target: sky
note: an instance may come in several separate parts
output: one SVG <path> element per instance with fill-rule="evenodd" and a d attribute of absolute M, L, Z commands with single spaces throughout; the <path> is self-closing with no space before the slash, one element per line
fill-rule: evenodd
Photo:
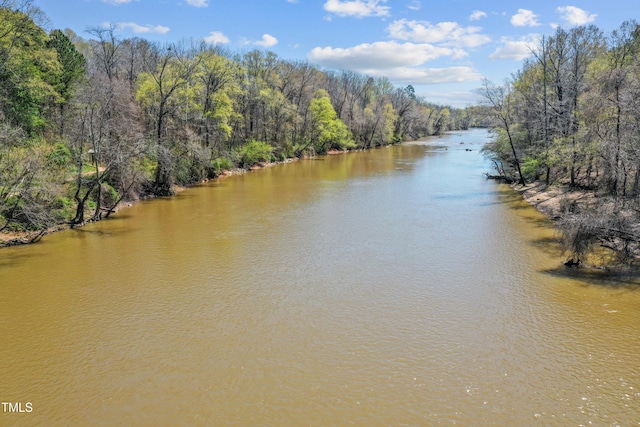
<path fill-rule="evenodd" d="M 500 85 L 520 68 L 541 36 L 553 34 L 559 26 L 566 29 L 581 25 L 594 24 L 607 34 L 619 27 L 625 20 L 640 18 L 640 8 L 634 0 L 329 0 L 33 0 L 49 18 L 48 29 L 70 29 L 85 38 L 91 38 L 86 29 L 112 24 L 117 25 L 119 38 L 138 37 L 162 43 L 198 40 L 221 45 L 233 52 L 247 52 L 254 49 L 270 50 L 284 60 L 307 61 L 323 69 L 345 69 L 376 77 L 386 76 L 398 87 L 414 86 L 417 94 L 430 102 L 460 108 L 479 103 L 477 91 L 484 77 Z"/>

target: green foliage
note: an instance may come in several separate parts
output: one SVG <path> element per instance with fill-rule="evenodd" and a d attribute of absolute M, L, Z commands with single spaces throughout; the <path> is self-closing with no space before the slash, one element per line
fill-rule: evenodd
<path fill-rule="evenodd" d="M 60 99 L 60 95 L 55 86 L 56 81 L 61 73 L 62 68 L 58 60 L 56 51 L 46 46 L 49 38 L 45 31 L 33 22 L 31 18 L 23 12 L 11 10 L 7 8 L 0 8 L 0 77 L 0 112 L 15 125 L 22 127 L 29 133 L 37 133 L 43 129 L 46 124 L 45 110 L 47 106 L 56 102 Z"/>
<path fill-rule="evenodd" d="M 230 160 L 225 157 L 219 157 L 212 161 L 212 166 L 215 172 L 218 174 L 225 170 L 229 170 L 233 168 L 233 164 Z"/>
<path fill-rule="evenodd" d="M 309 111 L 311 115 L 314 129 L 313 144 L 317 153 L 324 153 L 330 149 L 345 149 L 354 148 L 355 146 L 351 133 L 345 123 L 339 119 L 332 105 L 328 94 L 324 89 L 319 89 L 315 94 L 310 104 Z"/>
<path fill-rule="evenodd" d="M 113 205 L 119 198 L 119 194 L 117 190 L 111 185 L 110 184 L 105 182 L 106 183 L 102 183 L 102 196 L 104 199 L 105 204 L 109 205 Z"/>
<path fill-rule="evenodd" d="M 193 84 L 189 86 L 194 98 L 194 109 L 198 112 L 207 132 L 207 137 L 217 140 L 227 140 L 231 135 L 232 131 L 231 122 L 234 117 L 234 101 L 239 96 L 241 91 L 237 76 L 241 74 L 241 67 L 229 59 L 219 55 L 210 50 L 206 50 L 197 56 L 194 61 L 197 66 L 193 79 Z"/>
<path fill-rule="evenodd" d="M 521 164 L 521 168 L 522 172 L 525 177 L 529 182 L 534 181 L 539 179 L 544 172 L 544 164 L 540 159 L 532 157 L 527 157 L 522 160 Z"/>
<path fill-rule="evenodd" d="M 140 159 L 135 165 L 135 169 L 143 173 L 147 180 L 151 180 L 155 173 L 157 166 L 157 160 L 151 156 L 147 156 Z"/>
<path fill-rule="evenodd" d="M 512 158 L 511 150 L 506 133 L 502 128 L 492 129 L 494 137 L 491 141 L 487 142 L 481 150 L 484 155 L 492 160 L 502 162 L 508 162 Z"/>
<path fill-rule="evenodd" d="M 181 156 L 176 162 L 175 168 L 176 180 L 177 183 L 184 186 L 193 184 L 201 181 L 204 179 L 209 177 L 210 171 L 209 162 L 196 155 L 189 156 Z"/>
<path fill-rule="evenodd" d="M 272 157 L 273 147 L 265 142 L 255 140 L 251 140 L 250 142 L 241 147 L 239 151 L 240 159 L 240 167 L 250 167 L 258 163 L 271 161 Z"/>
<path fill-rule="evenodd" d="M 58 60 L 61 66 L 61 72 L 56 76 L 55 87 L 61 96 L 64 102 L 68 102 L 72 95 L 74 87 L 81 79 L 84 75 L 86 70 L 86 60 L 82 54 L 78 52 L 69 38 L 61 30 L 53 30 L 47 43 L 47 47 L 56 51 Z"/>
<path fill-rule="evenodd" d="M 53 203 L 51 207 L 53 215 L 57 222 L 67 222 L 72 219 L 75 213 L 75 205 L 74 201 L 70 198 L 63 195 L 59 195 L 55 197 L 55 198 Z"/>
<path fill-rule="evenodd" d="M 69 165 L 72 162 L 73 158 L 71 151 L 67 145 L 63 143 L 57 143 L 51 152 L 49 152 L 47 156 L 47 160 L 54 166 L 58 168 L 62 168 Z"/>

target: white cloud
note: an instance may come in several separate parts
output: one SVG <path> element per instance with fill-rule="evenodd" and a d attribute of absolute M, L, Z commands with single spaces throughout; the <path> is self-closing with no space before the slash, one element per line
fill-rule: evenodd
<path fill-rule="evenodd" d="M 421 9 L 422 6 L 420 1 L 418 0 L 413 0 L 408 6 L 409 9 L 412 10 L 416 11 Z"/>
<path fill-rule="evenodd" d="M 474 21 L 476 21 L 487 17 L 487 15 L 485 12 L 477 10 L 476 10 L 470 15 L 469 20 Z"/>
<path fill-rule="evenodd" d="M 277 38 L 276 38 L 269 34 L 264 34 L 261 40 L 259 41 L 254 42 L 254 44 L 260 46 L 264 47 L 268 47 L 275 46 L 278 42 Z"/>
<path fill-rule="evenodd" d="M 229 38 L 226 36 L 221 32 L 217 31 L 212 31 L 210 35 L 203 38 L 204 41 L 209 44 L 224 44 L 229 43 Z"/>
<path fill-rule="evenodd" d="M 208 0 L 186 0 L 186 3 L 192 6 L 200 8 L 203 7 L 207 7 L 208 5 Z"/>
<path fill-rule="evenodd" d="M 494 51 L 489 57 L 492 60 L 516 60 L 520 61 L 530 56 L 535 48 L 539 40 L 539 36 L 534 34 L 519 40 L 502 39 L 503 44 Z"/>
<path fill-rule="evenodd" d="M 127 28 L 131 29 L 134 33 L 145 34 L 152 34 L 150 33 L 159 34 L 165 34 L 169 32 L 170 28 L 165 26 L 159 25 L 154 26 L 150 25 L 141 25 L 134 22 L 123 22 L 117 24 L 119 28 L 123 29 Z"/>
<path fill-rule="evenodd" d="M 452 46 L 469 47 L 476 47 L 489 42 L 491 39 L 487 36 L 479 33 L 482 29 L 479 27 L 462 27 L 458 24 L 454 22 L 443 22 L 433 25 L 426 21 L 411 21 L 404 19 L 389 24 L 387 30 L 392 38 L 423 43 L 441 43 Z"/>
<path fill-rule="evenodd" d="M 513 15 L 511 18 L 511 24 L 518 27 L 521 26 L 528 26 L 532 27 L 535 26 L 539 26 L 540 24 L 537 20 L 537 15 L 533 11 L 525 9 L 519 9 L 517 14 Z"/>
<path fill-rule="evenodd" d="M 337 69 L 368 70 L 386 70 L 395 68 L 420 65 L 427 61 L 446 56 L 454 56 L 459 52 L 454 49 L 438 47 L 428 44 L 400 43 L 393 41 L 388 42 L 377 42 L 369 44 L 363 44 L 349 48 L 315 47 L 308 55 L 309 61 L 324 66 Z"/>
<path fill-rule="evenodd" d="M 440 105 L 450 105 L 459 108 L 463 108 L 469 105 L 478 105 L 480 100 L 477 91 L 451 91 L 449 90 L 445 92 L 421 91 L 417 90 L 417 94 L 430 102 L 433 102 Z"/>
<path fill-rule="evenodd" d="M 570 24 L 578 26 L 586 24 L 592 22 L 597 18 L 597 14 L 591 14 L 584 10 L 574 6 L 567 6 L 563 7 L 559 7 L 555 10 L 561 15 L 561 18 Z"/>
<path fill-rule="evenodd" d="M 327 0 L 324 6 L 324 10 L 342 17 L 351 16 L 359 18 L 373 16 L 389 16 L 390 7 L 381 5 L 379 3 L 386 3 L 387 0 L 349 0 L 345 1 L 339 0 Z"/>
<path fill-rule="evenodd" d="M 461 66 L 456 67 L 438 68 L 424 68 L 400 67 L 386 70 L 374 69 L 357 70 L 367 75 L 374 77 L 386 77 L 396 84 L 428 85 L 433 84 L 458 83 L 482 80 L 483 76 L 471 67 Z"/>

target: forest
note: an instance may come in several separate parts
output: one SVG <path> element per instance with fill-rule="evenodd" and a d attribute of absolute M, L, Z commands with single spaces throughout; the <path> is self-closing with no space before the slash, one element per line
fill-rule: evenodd
<path fill-rule="evenodd" d="M 29 0 L 0 0 L 0 232 L 28 232 L 31 240 L 38 240 L 49 228 L 65 224 L 72 227 L 110 216 L 120 203 L 147 197 L 172 195 L 177 186 L 186 186 L 216 177 L 225 170 L 251 167 L 257 164 L 326 153 L 331 150 L 367 149 L 472 126 L 478 108 L 457 109 L 435 105 L 416 95 L 413 87 L 395 88 L 387 78 L 373 78 L 346 70 L 324 70 L 306 62 L 285 60 L 268 51 L 230 52 L 218 46 L 195 41 L 167 44 L 152 43 L 142 38 L 119 38 L 117 26 L 88 28 L 85 38 L 68 30 L 45 31 L 47 17 Z"/>
<path fill-rule="evenodd" d="M 558 222 L 564 243 L 573 256 L 582 257 L 600 247 L 614 249 L 620 261 L 628 261 L 638 256 L 640 247 L 640 29 L 636 21 L 626 21 L 608 35 L 593 25 L 564 29 L 558 28 L 552 36 L 543 37 L 518 72 L 503 84 L 486 81 L 479 91 L 491 116 L 496 139 L 485 147 L 485 153 L 493 162 L 500 175 L 523 186 L 534 184 L 541 190 L 554 186 L 562 188 Z"/>

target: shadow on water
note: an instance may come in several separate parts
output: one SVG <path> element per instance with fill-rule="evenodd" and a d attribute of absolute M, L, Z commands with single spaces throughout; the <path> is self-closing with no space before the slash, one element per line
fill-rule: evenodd
<path fill-rule="evenodd" d="M 103 237 L 112 237 L 122 235 L 130 231 L 122 228 L 118 229 L 95 229 L 80 228 L 74 229 L 68 231 L 78 237 L 93 236 L 93 235 Z"/>
<path fill-rule="evenodd" d="M 557 236 L 548 236 L 534 239 L 529 241 L 529 244 L 538 250 L 548 255 L 555 257 L 561 258 L 563 252 L 561 242 Z M 541 222 L 539 226 L 542 227 L 548 227 L 548 223 L 544 224 Z"/>
<path fill-rule="evenodd" d="M 12 253 L 8 256 L 3 253 L 3 255 L 0 259 L 0 268 L 16 266 L 16 265 L 24 263 L 36 257 L 36 256 L 33 252 L 26 250 L 21 249 L 26 249 L 24 246 L 30 246 L 28 245 L 24 245 L 23 247 L 17 248 L 11 248 L 14 249 L 18 249 L 16 252 L 12 251 Z M 3 252 L 7 252 L 11 249 L 7 248 L 2 248 Z M 41 242 L 38 244 L 42 244 Z"/>
<path fill-rule="evenodd" d="M 488 196 L 487 197 L 491 196 L 490 198 L 494 200 L 490 202 L 484 202 L 478 205 L 485 207 L 483 206 L 492 206 L 501 205 L 509 203 L 511 203 L 507 200 L 502 200 L 502 198 L 504 194 L 502 191 L 498 190 L 492 190 L 494 191 L 489 191 L 482 193 Z"/>
<path fill-rule="evenodd" d="M 576 268 L 569 268 L 561 264 L 555 268 L 539 270 L 541 273 L 549 276 L 567 279 L 574 279 L 579 281 L 581 286 L 594 286 L 605 287 L 615 289 L 625 289 L 631 291 L 640 291 L 640 272 L 636 270 L 616 269 L 603 269 L 587 266 Z"/>

